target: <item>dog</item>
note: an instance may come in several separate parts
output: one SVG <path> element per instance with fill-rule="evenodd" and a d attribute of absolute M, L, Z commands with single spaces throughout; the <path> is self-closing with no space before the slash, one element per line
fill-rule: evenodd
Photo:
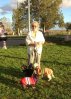
<path fill-rule="evenodd" d="M 22 65 L 21 67 L 23 74 L 24 77 L 31 77 L 32 76 L 34 71 L 32 67 L 32 64 L 28 65 L 30 66 Z"/>
<path fill-rule="evenodd" d="M 39 63 L 35 63 L 33 66 L 34 69 L 34 73 L 38 76 L 42 75 L 41 74 L 41 67 L 37 64 Z"/>
<path fill-rule="evenodd" d="M 20 81 L 21 84 L 23 88 L 27 88 L 31 86 L 33 88 L 35 88 L 35 86 L 37 82 L 37 75 L 33 74 L 34 71 L 32 67 L 32 64 L 28 65 L 30 66 L 22 65 L 22 67 L 21 68 L 23 72 L 23 76 Z"/>
<path fill-rule="evenodd" d="M 47 77 L 48 79 L 49 82 L 52 78 L 56 78 L 55 77 L 53 73 L 53 70 L 49 68 L 45 68 L 43 71 L 43 77 Z"/>

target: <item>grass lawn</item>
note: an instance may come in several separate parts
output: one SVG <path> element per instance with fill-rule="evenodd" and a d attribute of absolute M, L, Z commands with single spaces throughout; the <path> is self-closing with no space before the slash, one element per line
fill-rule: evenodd
<path fill-rule="evenodd" d="M 44 81 L 41 77 L 40 77 L 36 86 L 36 88 L 35 90 L 31 88 L 27 89 L 24 90 L 20 84 L 20 80 L 23 76 L 21 69 L 21 65 L 23 64 L 27 64 L 27 51 L 26 46 L 14 46 L 10 47 L 6 50 L 2 49 L 0 49 L 0 99 L 71 99 L 71 81 L 71 46 L 62 45 L 58 45 L 53 43 L 45 43 L 43 50 L 41 62 L 41 65 L 42 69 L 46 67 L 52 68 L 54 72 L 55 78 L 53 78 L 49 83 L 46 78 Z"/>

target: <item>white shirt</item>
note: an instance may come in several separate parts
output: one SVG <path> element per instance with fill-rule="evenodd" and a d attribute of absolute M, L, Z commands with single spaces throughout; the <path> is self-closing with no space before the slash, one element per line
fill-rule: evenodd
<path fill-rule="evenodd" d="M 34 49 L 38 52 L 37 53 L 41 54 L 42 51 L 42 43 L 46 42 L 45 41 L 45 39 L 42 32 L 41 31 L 37 31 L 36 34 L 35 39 L 32 34 L 33 31 L 30 31 L 27 36 L 26 39 L 26 44 L 28 45 L 32 43 L 37 42 L 41 43 L 41 45 L 36 46 L 35 48 L 31 46 L 28 46 L 28 51 L 29 55 Z"/>

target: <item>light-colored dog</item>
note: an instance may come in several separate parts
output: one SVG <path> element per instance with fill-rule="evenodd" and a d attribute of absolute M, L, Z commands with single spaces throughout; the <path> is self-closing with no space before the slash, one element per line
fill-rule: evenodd
<path fill-rule="evenodd" d="M 39 63 L 35 63 L 33 67 L 34 67 L 34 73 L 38 75 L 39 77 L 41 74 L 41 69 L 39 65 L 37 64 Z"/>
<path fill-rule="evenodd" d="M 45 68 L 43 71 L 43 77 L 47 77 L 48 79 L 49 82 L 52 78 L 56 78 L 55 77 L 53 73 L 53 70 L 49 68 Z"/>
<path fill-rule="evenodd" d="M 55 77 L 53 73 L 53 70 L 49 68 L 44 68 L 42 71 L 41 69 L 38 65 L 38 63 L 35 63 L 34 66 L 34 70 L 35 74 L 39 75 L 38 76 L 42 75 L 42 77 L 47 77 L 48 79 L 49 82 L 52 78 L 56 78 Z"/>

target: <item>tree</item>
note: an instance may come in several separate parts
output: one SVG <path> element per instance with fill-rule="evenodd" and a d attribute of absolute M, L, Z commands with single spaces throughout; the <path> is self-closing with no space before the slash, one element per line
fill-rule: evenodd
<path fill-rule="evenodd" d="M 60 5 L 62 2 L 62 0 L 30 0 L 31 10 L 31 21 L 35 20 L 40 21 L 41 27 L 45 28 L 46 29 L 52 28 L 55 24 L 59 24 L 57 25 L 62 26 L 64 25 L 63 15 L 60 9 Z M 21 13 L 21 11 L 19 12 L 19 11 L 17 8 L 18 12 L 16 12 L 21 14 L 18 15 L 19 16 L 20 15 L 21 18 L 23 16 L 23 19 L 21 20 L 22 22 L 25 18 L 26 22 L 24 20 L 24 23 L 26 23 L 28 18 L 27 19 L 28 13 L 26 9 L 27 4 L 28 6 L 27 1 L 24 2 L 26 3 L 24 3 L 18 8 L 23 10 L 22 11 Z M 20 21 L 19 23 L 21 24 Z M 15 18 L 16 20 L 16 17 Z M 16 23 L 17 25 L 17 22 Z M 22 13 L 23 12 L 23 14 Z"/>
<path fill-rule="evenodd" d="M 65 27 L 67 31 L 70 30 L 71 30 L 71 23 L 67 23 L 66 22 Z"/>
<path fill-rule="evenodd" d="M 20 3 L 17 7 L 17 9 L 13 9 L 13 16 L 12 17 L 13 21 L 12 25 L 13 23 L 13 30 L 17 33 L 15 34 L 19 34 L 20 30 L 21 30 L 26 27 L 27 20 L 28 18 L 26 12 L 27 12 L 25 8 L 26 4 L 26 2 L 24 3 Z"/>
<path fill-rule="evenodd" d="M 59 26 L 63 26 L 64 25 L 63 16 L 60 10 L 60 5 L 62 2 L 62 0 L 33 0 L 35 1 L 31 0 L 32 4 L 31 8 L 32 10 L 31 9 L 32 13 L 31 11 L 32 17 L 33 17 L 37 20 L 38 19 L 39 20 L 40 18 L 41 22 L 41 25 L 44 29 L 44 27 L 48 29 L 52 27 L 58 22 Z"/>

